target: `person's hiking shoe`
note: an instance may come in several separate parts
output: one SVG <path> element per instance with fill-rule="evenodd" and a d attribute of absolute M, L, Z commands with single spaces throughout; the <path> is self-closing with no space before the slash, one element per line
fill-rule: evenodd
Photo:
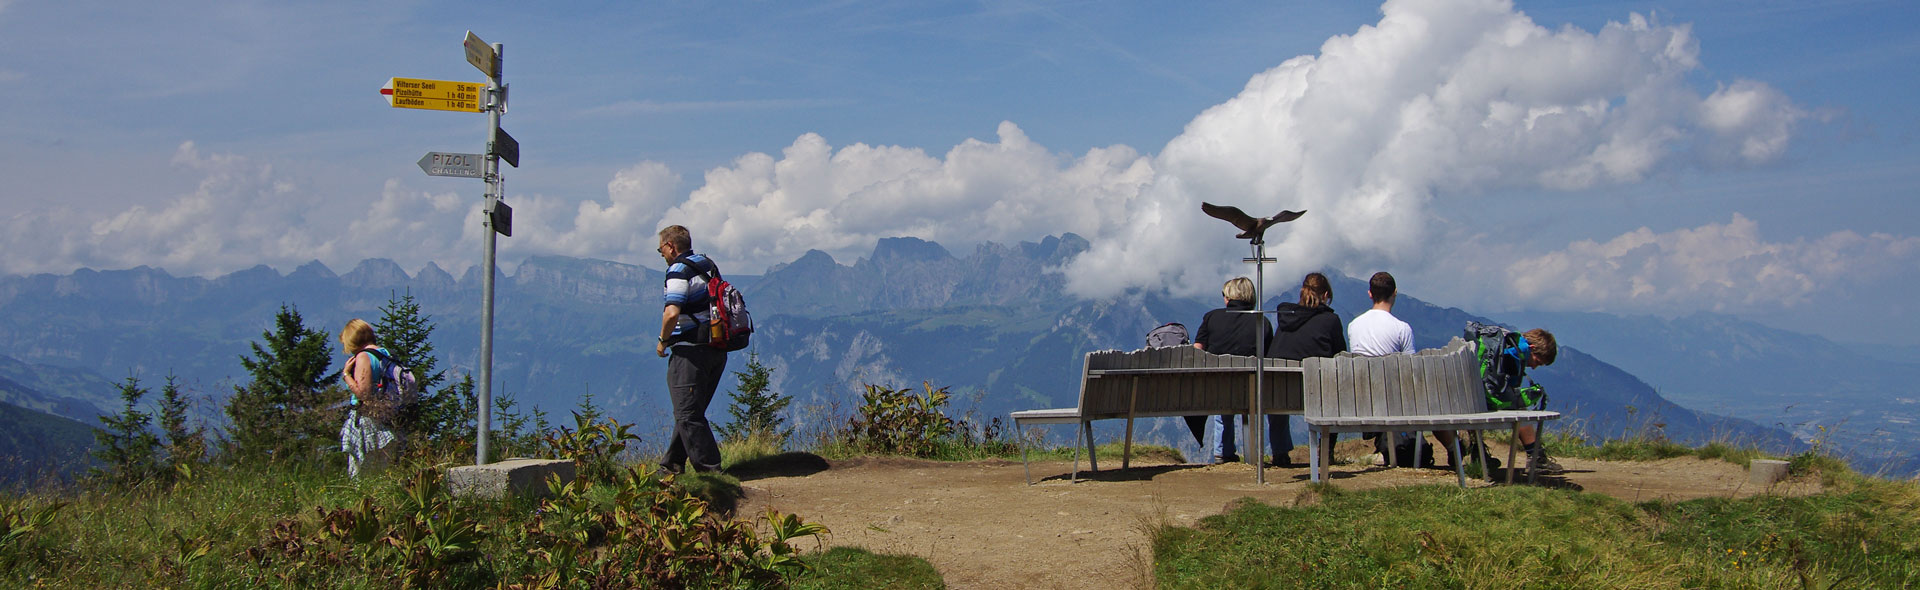
<path fill-rule="evenodd" d="M 1559 464 L 1551 458 L 1546 456 L 1543 450 L 1537 450 L 1529 453 L 1529 469 L 1539 474 L 1552 475 L 1559 475 L 1564 473 L 1565 469 Z"/>
<path fill-rule="evenodd" d="M 1228 454 L 1230 455 L 1219 456 L 1215 456 L 1213 463 L 1216 464 L 1241 462 L 1241 457 L 1236 454 Z"/>

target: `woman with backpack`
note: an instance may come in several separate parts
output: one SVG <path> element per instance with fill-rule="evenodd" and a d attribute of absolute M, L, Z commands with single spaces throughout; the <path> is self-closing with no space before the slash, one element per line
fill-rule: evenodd
<path fill-rule="evenodd" d="M 398 448 L 399 437 L 392 425 L 397 401 L 391 393 L 399 384 L 388 384 L 394 363 L 386 349 L 376 345 L 374 331 L 366 321 L 357 318 L 349 321 L 341 331 L 339 339 L 349 358 L 342 371 L 342 378 L 350 393 L 347 416 L 341 430 L 341 448 L 348 456 L 349 476 L 357 477 L 362 465 L 371 460 L 377 465 L 385 463 Z"/>
<path fill-rule="evenodd" d="M 1278 332 L 1268 348 L 1268 357 L 1298 361 L 1311 357 L 1330 357 L 1348 350 L 1343 325 L 1338 315 L 1330 306 L 1332 295 L 1329 279 L 1322 273 L 1313 272 L 1303 278 L 1297 303 L 1280 303 L 1277 309 Z M 1274 465 L 1278 467 L 1298 467 L 1290 458 L 1289 453 L 1293 445 L 1291 437 L 1290 415 L 1268 415 L 1268 434 Z"/>

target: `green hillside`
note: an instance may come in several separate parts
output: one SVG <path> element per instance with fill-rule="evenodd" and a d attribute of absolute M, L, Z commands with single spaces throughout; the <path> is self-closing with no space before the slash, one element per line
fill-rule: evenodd
<path fill-rule="evenodd" d="M 46 476 L 70 476 L 85 470 L 88 462 L 88 452 L 94 443 L 92 427 L 69 419 L 0 401 L 0 485 L 10 486 L 19 483 L 29 483 Z"/>

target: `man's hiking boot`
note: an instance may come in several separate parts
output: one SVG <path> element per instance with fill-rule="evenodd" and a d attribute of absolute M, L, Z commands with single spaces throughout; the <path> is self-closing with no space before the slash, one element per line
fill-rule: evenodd
<path fill-rule="evenodd" d="M 1536 448 L 1528 453 L 1529 459 L 1529 468 L 1538 474 L 1553 475 L 1559 475 L 1564 473 L 1565 469 L 1555 461 L 1545 455 L 1543 448 Z"/>

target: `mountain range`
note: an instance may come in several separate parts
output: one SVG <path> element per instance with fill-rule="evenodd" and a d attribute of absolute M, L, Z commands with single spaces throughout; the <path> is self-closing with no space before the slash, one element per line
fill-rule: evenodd
<path fill-rule="evenodd" d="M 844 418 L 858 403 L 862 383 L 951 386 L 956 408 L 982 422 L 1018 409 L 1071 406 L 1076 399 L 1081 355 L 1094 349 L 1138 349 L 1147 330 L 1171 320 L 1193 325 L 1220 300 L 1138 292 L 1096 302 L 1067 296 L 1056 268 L 1088 247 L 1086 240 L 1069 233 L 1035 242 L 979 245 L 964 255 L 913 237 L 880 240 L 872 254 L 846 265 L 817 250 L 757 275 L 726 275 L 745 292 L 758 325 L 752 352 L 773 370 L 774 388 L 797 398 L 789 416 L 805 428 Z M 338 275 L 316 261 L 283 275 L 264 265 L 215 278 L 176 277 L 154 268 L 0 277 L 0 356 L 0 376 L 28 385 L 38 396 L 12 395 L 3 401 L 87 422 L 116 405 L 110 376 L 136 375 L 150 385 L 172 372 L 201 401 L 198 416 L 217 424 L 220 404 L 243 374 L 238 358 L 269 326 L 280 304 L 296 305 L 310 326 L 333 334 L 350 318 L 378 319 L 380 305 L 399 293 L 411 294 L 433 321 L 441 366 L 456 374 L 476 370 L 481 273 L 474 267 L 457 278 L 432 263 L 411 275 L 391 261 L 374 259 Z M 651 351 L 660 305 L 660 270 L 606 261 L 535 255 L 500 275 L 496 287 L 495 392 L 560 415 L 588 394 L 618 419 L 639 422 L 643 440 L 662 440 L 668 420 L 662 361 Z M 1549 389 L 1552 407 L 1572 414 L 1562 425 L 1599 437 L 1654 431 L 1685 442 L 1731 439 L 1785 452 L 1805 448 L 1811 438 L 1724 404 L 1705 406 L 1731 416 L 1698 412 L 1663 397 L 1685 372 L 1658 354 L 1622 349 L 1621 341 L 1646 345 L 1637 331 L 1597 331 L 1611 316 L 1510 314 L 1496 319 L 1554 328 L 1563 344 L 1559 362 L 1534 373 Z M 1469 321 L 1491 319 L 1421 301 L 1409 285 L 1394 312 L 1414 327 L 1420 348 L 1441 346 Z M 1777 363 L 1778 356 L 1739 356 L 1752 345 L 1730 331 L 1722 338 L 1667 339 L 1691 347 L 1684 354 Z M 1368 306 L 1363 282 L 1333 273 L 1336 311 L 1349 320 Z M 1190 439 L 1170 419 L 1147 424 L 1145 438 L 1190 445 Z M 1790 344 L 1845 356 L 1847 348 L 1814 338 Z M 1743 364 L 1705 365 L 1700 371 L 1742 371 Z M 747 355 L 735 354 L 728 370 L 741 370 Z M 1729 325 L 1757 331 L 1759 326 L 1723 318 Z M 1834 395 L 1831 389 L 1812 389 L 1806 397 Z M 1635 375 L 1656 375 L 1657 389 Z M 1282 291 L 1265 306 L 1291 298 Z"/>

